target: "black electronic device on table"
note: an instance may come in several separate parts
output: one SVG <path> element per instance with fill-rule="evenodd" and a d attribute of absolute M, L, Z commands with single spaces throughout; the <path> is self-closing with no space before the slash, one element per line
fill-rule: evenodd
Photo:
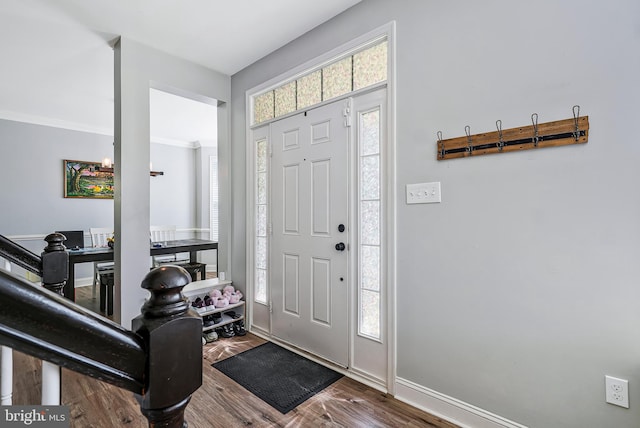
<path fill-rule="evenodd" d="M 56 233 L 62 234 L 67 238 L 64 242 L 65 247 L 70 250 L 78 250 L 84 247 L 84 231 L 80 230 L 75 231 L 56 231 Z"/>

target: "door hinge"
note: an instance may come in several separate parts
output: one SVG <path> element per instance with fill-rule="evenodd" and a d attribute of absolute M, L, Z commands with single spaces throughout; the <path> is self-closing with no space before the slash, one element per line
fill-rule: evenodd
<path fill-rule="evenodd" d="M 269 305 L 269 313 L 273 313 L 273 306 L 271 301 L 270 300 L 268 307 Z"/>
<path fill-rule="evenodd" d="M 350 127 L 351 125 L 351 99 L 347 99 L 345 103 L 345 107 L 343 110 L 344 122 L 344 126 L 346 127 Z"/>
<path fill-rule="evenodd" d="M 267 232 L 269 236 L 272 236 L 273 234 L 273 227 L 272 223 L 269 223 L 267 227 Z"/>
<path fill-rule="evenodd" d="M 268 156 L 271 157 L 272 157 L 273 151 L 272 149 L 272 145 L 271 141 L 268 141 Z"/>

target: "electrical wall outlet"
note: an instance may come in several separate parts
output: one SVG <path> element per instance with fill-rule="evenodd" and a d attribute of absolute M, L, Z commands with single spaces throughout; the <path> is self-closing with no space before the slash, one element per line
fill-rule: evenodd
<path fill-rule="evenodd" d="M 424 183 L 410 184 L 406 185 L 406 204 L 432 203 L 441 203 L 440 182 L 432 182 L 430 183 Z"/>
<path fill-rule="evenodd" d="M 612 404 L 620 406 L 625 408 L 629 408 L 629 404 L 628 381 L 623 379 L 616 378 L 611 376 L 605 376 L 605 385 L 606 395 L 605 393 L 606 402 Z"/>

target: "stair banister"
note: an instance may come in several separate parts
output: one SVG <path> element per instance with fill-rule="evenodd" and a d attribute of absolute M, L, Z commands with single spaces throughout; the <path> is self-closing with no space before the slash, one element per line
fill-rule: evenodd
<path fill-rule="evenodd" d="M 202 384 L 202 319 L 188 304 L 182 293 L 182 289 L 191 282 L 191 275 L 180 266 L 166 265 L 153 270 L 146 275 L 141 286 L 152 294 L 144 304 L 140 315 L 132 320 L 132 329 L 144 339 L 147 348 L 146 359 L 146 377 L 145 394 L 139 398 L 142 413 L 148 418 L 150 427 L 182 428 L 184 421 L 184 411 L 192 395 Z"/>
<path fill-rule="evenodd" d="M 68 254 L 63 244 L 66 239 L 66 237 L 58 232 L 45 237 L 47 245 L 41 255 L 42 267 L 42 285 L 47 289 L 62 296 L 64 287 L 68 278 Z M 41 405 L 60 405 L 62 397 L 62 372 L 60 366 L 47 361 L 42 361 L 42 386 Z"/>
<path fill-rule="evenodd" d="M 0 344 L 131 391 L 138 395 L 142 413 L 148 419 L 150 427 L 182 428 L 184 424 L 184 411 L 192 395 L 202 384 L 202 371 L 201 318 L 187 305 L 181 289 L 191 281 L 189 273 L 178 266 L 165 266 L 152 271 L 143 279 L 142 286 L 152 294 L 142 308 L 142 314 L 133 320 L 134 331 L 130 331 L 65 299 L 61 295 L 34 285 L 10 272 L 0 272 Z M 61 240 L 51 234 L 47 239 L 49 251 L 43 252 L 43 285 L 60 292 L 60 277 L 67 274 L 58 268 L 64 256 L 59 256 Z M 47 266 L 53 266 L 53 271 L 47 272 Z"/>
<path fill-rule="evenodd" d="M 32 252 L 16 243 L 4 236 L 0 234 L 0 256 L 13 263 L 39 276 L 42 276 L 42 262 L 40 257 Z"/>
<path fill-rule="evenodd" d="M 5 346 L 1 346 L 0 375 L 0 405 L 12 405 L 13 387 L 13 350 L 9 347 Z M 11 271 L 11 264 L 7 259 L 2 259 L 4 270 Z"/>
<path fill-rule="evenodd" d="M 37 287 L 20 277 L 12 273 L 0 271 L 0 342 L 16 350 L 135 392 L 141 391 L 143 387 L 144 345 L 140 337 L 115 323 L 73 303 L 61 296 L 41 287 Z"/>
<path fill-rule="evenodd" d="M 43 287 L 62 295 L 62 291 L 68 276 L 68 256 L 62 243 L 66 238 L 62 235 L 57 233 L 48 235 L 45 239 L 47 245 L 40 258 L 25 248 L 5 237 L 0 235 L 0 252 L 5 258 L 5 271 L 11 271 L 10 259 L 26 269 L 42 277 Z M 61 370 L 59 366 L 47 361 L 42 361 L 42 390 L 41 405 L 59 405 L 61 398 Z M 12 403 L 13 371 L 13 354 L 11 348 L 2 346 L 2 383 L 0 387 L 2 403 L 8 405 Z"/>

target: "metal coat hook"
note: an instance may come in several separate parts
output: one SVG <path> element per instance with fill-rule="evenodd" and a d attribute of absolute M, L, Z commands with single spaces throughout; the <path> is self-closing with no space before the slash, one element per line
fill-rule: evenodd
<path fill-rule="evenodd" d="M 574 105 L 573 108 L 573 113 L 575 128 L 574 135 L 575 141 L 579 141 L 579 122 L 580 106 L 578 105 Z"/>
<path fill-rule="evenodd" d="M 438 131 L 437 133 L 438 143 L 438 147 L 439 145 L 441 149 L 440 154 L 441 152 L 441 157 L 444 158 L 445 154 L 445 149 L 444 144 L 442 141 L 442 131 Z"/>
<path fill-rule="evenodd" d="M 531 113 L 531 124 L 504 130 L 502 120 L 495 121 L 497 131 L 476 134 L 472 135 L 470 125 L 464 126 L 465 134 L 454 138 L 442 139 L 442 132 L 438 131 L 436 150 L 438 160 L 477 156 L 495 153 L 501 153 L 532 149 L 557 147 L 588 142 L 589 126 L 589 115 L 580 116 L 580 106 L 576 104 L 573 108 L 573 117 L 539 124 L 539 113 Z"/>
<path fill-rule="evenodd" d="M 534 112 L 531 116 L 533 126 L 534 134 L 532 141 L 534 145 L 534 148 L 538 146 L 539 139 L 538 132 L 538 114 Z"/>

